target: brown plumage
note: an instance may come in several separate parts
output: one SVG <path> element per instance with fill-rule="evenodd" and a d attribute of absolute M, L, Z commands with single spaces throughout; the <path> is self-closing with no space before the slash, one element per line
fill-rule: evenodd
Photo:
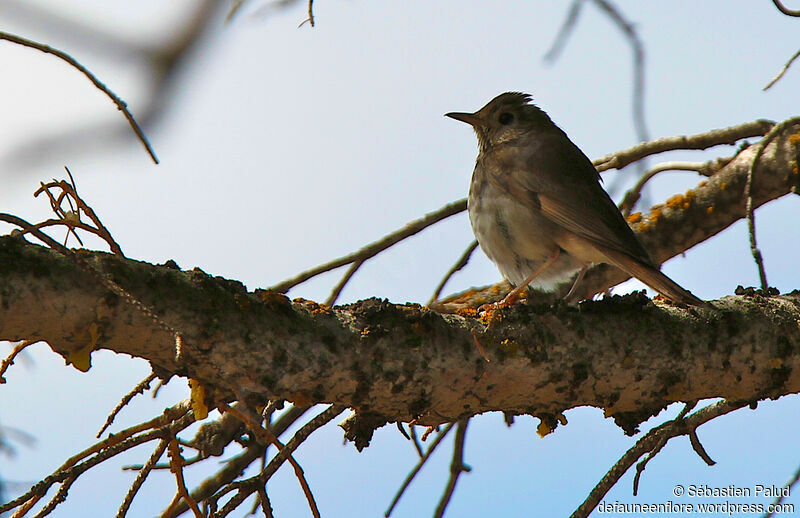
<path fill-rule="evenodd" d="M 588 266 L 595 263 L 608 263 L 622 269 L 673 301 L 696 305 L 706 304 L 660 272 L 600 183 L 600 176 L 588 158 L 542 110 L 530 103 L 530 96 L 522 93 L 503 93 L 475 113 L 449 113 L 445 115 L 472 125 L 479 140 L 479 152 L 471 183 L 468 202 L 470 222 L 481 248 L 498 267 L 505 278 L 518 287 L 506 300 L 513 300 L 525 284 L 551 291 L 578 272 L 578 281 Z"/>

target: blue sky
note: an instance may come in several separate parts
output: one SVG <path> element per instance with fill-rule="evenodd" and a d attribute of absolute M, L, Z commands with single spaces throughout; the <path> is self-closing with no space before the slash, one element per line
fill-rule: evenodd
<path fill-rule="evenodd" d="M 592 5 L 587 4 L 570 40 L 555 65 L 542 61 L 566 13 L 567 3 L 525 1 L 315 2 L 316 28 L 296 26 L 305 18 L 305 5 L 264 16 L 246 12 L 229 25 L 217 23 L 179 74 L 160 124 L 148 132 L 162 163 L 154 167 L 137 142 L 106 139 L 102 133 L 69 149 L 40 148 L 38 162 L 10 162 L 7 153 L 32 139 L 100 122 L 125 130 L 117 110 L 79 74 L 52 57 L 0 43 L 0 153 L 2 210 L 33 220 L 47 219 L 48 206 L 30 195 L 42 180 L 60 176 L 68 164 L 81 191 L 130 257 L 155 263 L 173 259 L 180 265 L 243 281 L 251 289 L 270 286 L 297 272 L 353 250 L 465 194 L 477 150 L 472 132 L 441 115 L 450 111 L 473 111 L 503 90 L 527 91 L 591 158 L 635 144 L 631 112 L 631 50 L 617 29 Z M 646 117 L 652 137 L 695 133 L 761 118 L 781 120 L 797 114 L 800 64 L 767 93 L 761 90 L 799 46 L 798 20 L 780 15 L 768 1 L 630 2 L 616 3 L 637 28 L 646 48 Z M 565 516 L 574 510 L 614 461 L 633 443 L 595 408 L 568 411 L 569 425 L 541 440 L 536 435 L 537 419 L 522 417 L 508 430 L 496 413 L 474 419 L 467 433 L 466 461 L 474 470 L 460 479 L 448 516 Z M 12 481 L 34 482 L 89 443 L 119 397 L 149 372 L 144 361 L 97 352 L 90 373 L 77 373 L 41 343 L 7 373 L 8 384 L 0 387 L 0 422 L 36 435 L 37 444 L 0 461 L 0 475 Z M 647 466 L 637 498 L 631 497 L 631 473 L 611 492 L 605 501 L 659 503 L 671 499 L 674 484 L 782 484 L 800 464 L 795 448 L 798 400 L 794 395 L 730 415 L 701 427 L 699 435 L 717 465 L 709 468 L 694 454 L 685 438 L 674 440 Z M 413 448 L 390 426 L 378 431 L 371 447 L 360 454 L 342 442 L 340 428 L 329 426 L 297 453 L 325 516 L 380 516 L 416 458 Z M 424 303 L 443 274 L 472 239 L 466 215 L 459 215 L 397 246 L 364 265 L 342 294 L 341 303 L 371 296 Z M 665 273 L 703 298 L 731 295 L 736 285 L 758 283 L 742 223 L 664 265 Z M 98 26 L 143 46 L 168 38 L 193 2 L 144 2 L 122 7 L 93 0 L 35 3 Z M 0 7 L 3 28 L 68 50 L 128 102 L 135 115 L 150 88 L 143 63 L 134 56 L 119 60 Z M 786 292 L 799 287 L 796 269 L 797 243 L 797 197 L 785 197 L 758 211 L 759 238 L 771 284 Z M 81 478 L 54 517 L 86 516 L 82 506 L 91 501 L 99 516 L 114 513 L 134 475 L 118 466 L 143 461 L 150 453 L 144 448 Z M 447 480 L 449 439 L 405 495 L 393 517 L 430 515 Z M 309 514 L 290 469 L 284 468 L 268 487 L 278 517 Z M 140 397 L 118 419 L 118 429 L 145 419 L 188 394 L 184 380 L 173 380 L 155 401 Z M 173 479 L 159 472 L 144 487 L 130 516 L 153 516 L 173 495 Z M 487 258 L 477 253 L 470 265 L 451 280 L 448 291 L 497 282 L 499 275 Z M 662 200 L 699 182 L 693 173 L 664 174 L 653 182 L 651 199 Z M 341 271 L 300 285 L 291 295 L 324 301 Z M 673 154 L 655 159 L 705 160 L 734 153 L 731 147 Z M 188 480 L 198 482 L 215 466 L 187 469 Z M 649 423 L 654 426 L 680 410 L 672 407 Z"/>

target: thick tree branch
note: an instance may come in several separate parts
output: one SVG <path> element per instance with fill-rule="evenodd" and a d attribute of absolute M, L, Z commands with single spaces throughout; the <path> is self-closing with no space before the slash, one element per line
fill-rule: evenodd
<path fill-rule="evenodd" d="M 418 424 L 435 424 L 498 409 L 547 418 L 574 407 L 588 405 L 606 409 L 629 433 L 642 420 L 672 402 L 721 397 L 733 400 L 754 400 L 800 392 L 800 294 L 771 298 L 728 297 L 714 303 L 720 311 L 654 306 L 642 297 L 631 296 L 622 303 L 585 303 L 581 308 L 520 306 L 494 313 L 489 327 L 475 319 L 436 313 L 416 305 L 396 305 L 374 299 L 330 309 L 270 292 L 248 293 L 240 283 L 207 276 L 199 271 L 184 272 L 99 253 L 82 252 L 82 257 L 149 306 L 184 336 L 183 355 L 176 360 L 173 337 L 139 310 L 103 288 L 97 280 L 69 258 L 17 238 L 0 238 L 0 340 L 44 340 L 65 357 L 88 345 L 93 328 L 100 347 L 150 360 L 157 373 L 186 375 L 205 383 L 211 398 L 232 400 L 236 391 L 262 399 L 287 399 L 299 404 L 331 402 L 397 420 L 418 419 Z M 492 362 L 486 362 L 474 343 L 473 330 Z"/>

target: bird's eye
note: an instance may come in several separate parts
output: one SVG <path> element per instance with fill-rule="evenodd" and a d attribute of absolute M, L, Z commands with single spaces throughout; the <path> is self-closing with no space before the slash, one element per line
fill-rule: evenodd
<path fill-rule="evenodd" d="M 514 115 L 508 112 L 504 112 L 499 115 L 498 121 L 502 124 L 507 125 L 514 121 Z"/>

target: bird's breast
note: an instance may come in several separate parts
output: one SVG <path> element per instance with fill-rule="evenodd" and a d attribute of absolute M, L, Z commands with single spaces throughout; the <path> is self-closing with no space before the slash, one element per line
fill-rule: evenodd
<path fill-rule="evenodd" d="M 557 241 L 564 231 L 542 215 L 536 207 L 521 203 L 496 184 L 491 182 L 479 163 L 474 172 L 469 190 L 468 205 L 469 218 L 474 233 L 483 251 L 496 265 L 504 277 L 517 286 L 560 248 Z M 567 278 L 583 265 L 575 259 L 564 253 L 561 258 L 531 285 L 547 289 Z"/>

